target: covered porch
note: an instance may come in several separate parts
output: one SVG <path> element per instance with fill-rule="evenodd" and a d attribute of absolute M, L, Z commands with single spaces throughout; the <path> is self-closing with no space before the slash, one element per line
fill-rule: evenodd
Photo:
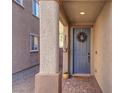
<path fill-rule="evenodd" d="M 87 90 L 83 90 L 83 88 L 80 88 L 82 91 L 76 92 L 79 90 L 75 89 L 74 90 L 74 91 L 69 92 L 69 87 L 66 92 L 64 92 L 64 87 L 67 86 L 65 87 L 72 86 L 70 82 L 71 81 L 73 85 L 73 82 L 80 82 L 79 86 L 84 84 L 85 80 L 80 79 L 74 78 L 77 77 L 83 78 L 87 77 L 89 83 L 86 83 L 93 88 L 96 86 L 94 84 L 90 84 L 90 80 L 91 80 L 93 76 L 99 86 L 96 87 L 100 87 L 101 91 L 97 91 L 92 89 L 92 93 L 111 93 L 111 73 L 112 75 L 111 68 L 112 63 L 111 56 L 111 37 L 112 29 L 111 25 L 112 25 L 111 21 L 112 19 L 111 0 L 41 0 L 39 1 L 40 7 L 40 66 L 40 70 L 38 74 L 36 75 L 35 80 L 35 93 L 86 93 L 91 93 L 91 91 Z M 59 58 L 59 31 L 62 29 L 58 26 L 61 24 L 62 25 L 64 34 L 63 35 L 63 59 L 62 63 L 60 59 Z M 62 74 L 66 72 L 71 76 L 70 81 L 68 80 L 66 80 L 62 82 Z M 62 69 L 60 69 L 60 65 L 61 63 L 62 65 Z"/>

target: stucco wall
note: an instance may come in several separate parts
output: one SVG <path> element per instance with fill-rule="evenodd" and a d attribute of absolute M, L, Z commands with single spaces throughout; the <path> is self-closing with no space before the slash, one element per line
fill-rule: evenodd
<path fill-rule="evenodd" d="M 64 47 L 63 56 L 63 73 L 68 72 L 69 72 L 69 27 L 68 26 L 64 26 L 64 35 L 66 38 L 66 40 L 64 42 L 64 46 L 63 49 Z M 65 50 L 66 50 L 66 51 L 65 52 Z"/>
<path fill-rule="evenodd" d="M 95 76 L 99 84 L 102 89 L 103 93 L 112 93 L 112 4 L 111 2 L 107 2 L 104 7 L 102 11 L 98 17 L 95 23 L 94 30 L 94 35 L 93 33 L 94 38 L 94 42 L 93 40 L 94 46 L 93 46 L 94 48 L 94 68 Z"/>
<path fill-rule="evenodd" d="M 64 44 L 63 44 L 63 47 L 64 49 L 67 49 L 66 53 L 65 51 L 63 51 L 63 60 L 62 60 L 62 66 L 63 66 L 62 72 L 64 73 L 64 72 L 68 72 L 69 71 L 69 24 L 67 19 L 63 10 L 62 7 L 60 7 L 59 19 L 60 19 L 60 21 L 63 24 L 60 26 L 60 30 L 63 30 L 64 31 L 64 38 L 66 36 L 66 40 L 64 40 Z M 65 38 L 64 39 L 65 39 Z M 61 59 L 60 59 L 61 60 Z M 61 61 L 60 62 L 61 62 Z"/>
<path fill-rule="evenodd" d="M 14 2 L 14 0 L 13 0 L 12 5 L 12 53 L 13 51 L 12 56 L 12 67 L 13 71 L 12 72 L 14 73 L 22 70 L 26 68 L 30 67 L 39 63 L 39 52 L 34 53 L 30 53 L 30 33 L 39 34 L 39 19 L 33 16 L 32 13 L 32 0 L 24 0 L 24 8 L 23 8 Z"/>

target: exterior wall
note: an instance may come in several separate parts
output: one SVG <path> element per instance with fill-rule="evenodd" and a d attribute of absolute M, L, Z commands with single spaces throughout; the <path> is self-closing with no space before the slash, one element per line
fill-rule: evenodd
<path fill-rule="evenodd" d="M 39 36 L 39 18 L 35 18 L 37 17 L 33 16 L 32 11 L 32 0 L 24 0 L 24 8 L 20 6 L 13 0 L 12 5 L 12 22 L 13 20 L 12 25 L 12 53 L 13 51 L 12 59 L 12 63 L 13 67 L 12 65 L 13 70 L 12 72 L 14 73 L 22 70 L 37 64 L 39 63 L 39 52 L 33 53 L 30 52 L 30 33 L 38 34 Z"/>
<path fill-rule="evenodd" d="M 63 66 L 63 48 L 59 48 L 59 68 L 60 72 L 62 72 Z"/>
<path fill-rule="evenodd" d="M 63 56 L 63 73 L 68 72 L 69 72 L 69 27 L 68 26 L 64 26 L 64 35 L 66 38 L 66 40 L 64 42 L 64 46 L 63 49 L 64 47 Z"/>
<path fill-rule="evenodd" d="M 61 6 L 60 5 L 60 10 L 59 17 L 61 24 L 62 22 L 62 27 L 59 28 L 62 30 L 64 30 L 64 38 L 66 35 L 66 40 L 64 40 L 63 49 L 66 50 L 64 49 L 68 50 L 66 52 L 62 50 L 62 51 L 61 55 L 63 52 L 63 54 L 62 58 L 59 59 L 62 61 L 59 62 L 62 62 L 62 68 L 63 66 L 62 72 L 64 73 L 65 72 L 69 72 L 69 24 L 65 14 Z M 63 60 L 61 60 L 62 59 L 63 57 Z"/>
<path fill-rule="evenodd" d="M 93 37 L 94 35 L 94 42 L 93 40 L 94 46 L 93 45 L 94 54 L 94 73 L 97 80 L 99 84 L 102 89 L 103 93 L 112 93 L 112 4 L 111 2 L 107 2 L 104 7 L 102 11 L 98 17 L 95 24 L 94 28 L 94 32 Z"/>

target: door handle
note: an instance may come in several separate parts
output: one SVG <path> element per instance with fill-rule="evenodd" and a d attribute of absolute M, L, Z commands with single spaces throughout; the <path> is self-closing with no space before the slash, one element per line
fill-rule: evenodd
<path fill-rule="evenodd" d="M 90 63 L 90 53 L 88 53 L 88 63 Z"/>

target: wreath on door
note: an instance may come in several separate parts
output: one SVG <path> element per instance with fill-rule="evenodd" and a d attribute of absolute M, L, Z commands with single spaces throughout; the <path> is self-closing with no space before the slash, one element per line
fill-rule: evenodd
<path fill-rule="evenodd" d="M 79 32 L 81 33 L 78 33 L 77 37 L 78 41 L 83 42 L 85 42 L 87 39 L 87 34 L 83 32 Z"/>

